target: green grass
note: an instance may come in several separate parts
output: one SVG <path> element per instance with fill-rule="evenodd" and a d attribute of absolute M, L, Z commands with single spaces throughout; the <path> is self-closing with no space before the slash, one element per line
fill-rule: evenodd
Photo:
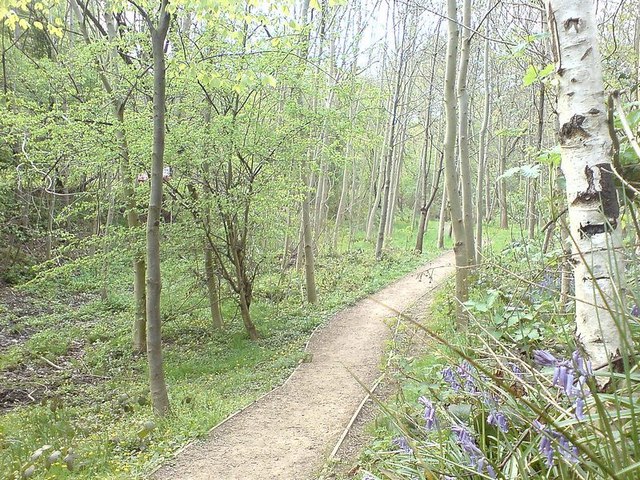
<path fill-rule="evenodd" d="M 21 345 L 0 352 L 0 377 L 32 367 L 42 374 L 20 380 L 13 388 L 41 393 L 43 381 L 49 389 L 40 403 L 15 408 L 0 415 L 0 470 L 6 478 L 18 477 L 33 465 L 35 478 L 141 478 L 188 441 L 205 435 L 213 425 L 283 382 L 303 357 L 303 348 L 311 332 L 335 311 L 380 288 L 439 253 L 433 249 L 419 257 L 412 252 L 414 235 L 405 223 L 399 222 L 382 261 L 374 261 L 372 244 L 354 236 L 349 252 L 344 237 L 337 252 L 320 252 L 317 263 L 318 306 L 303 305 L 304 291 L 301 275 L 293 269 L 283 275 L 266 272 L 257 279 L 252 314 L 262 339 L 252 343 L 244 333 L 235 304 L 228 295 L 222 306 L 227 328 L 222 332 L 213 332 L 202 286 L 193 283 L 193 262 L 179 245 L 167 246 L 163 264 L 163 337 L 165 344 L 165 366 L 172 411 L 165 419 L 154 418 L 149 404 L 146 358 L 132 354 L 130 344 L 132 313 L 129 263 L 117 250 L 109 259 L 108 297 L 102 301 L 96 294 L 96 271 L 86 261 L 62 271 L 62 278 L 51 278 L 31 286 L 31 294 L 48 307 L 46 312 L 10 319 L 30 335 Z M 436 225 L 429 226 L 424 245 L 435 245 Z M 50 446 L 38 459 L 29 460 L 43 446 Z M 86 292 L 79 302 L 77 292 Z M 60 367 L 55 369 L 46 360 Z"/>
<path fill-rule="evenodd" d="M 433 340 L 426 340 L 427 344 L 421 347 L 425 353 L 416 355 L 415 348 L 407 344 L 401 335 L 398 343 L 394 345 L 394 353 L 388 374 L 393 377 L 392 383 L 400 386 L 397 396 L 386 403 L 384 408 L 400 416 L 409 414 L 407 405 L 419 405 L 417 399 L 422 395 L 428 395 L 433 389 L 438 389 L 442 367 L 458 362 L 457 355 L 448 347 Z M 428 329 L 448 341 L 453 346 L 466 350 L 471 345 L 469 337 L 465 333 L 455 330 L 455 301 L 452 293 L 455 289 L 455 280 L 452 276 L 436 292 L 425 319 L 415 319 L 423 322 Z M 376 471 L 381 467 L 381 458 L 398 449 L 392 442 L 394 438 L 402 435 L 395 423 L 394 416 L 382 413 L 366 427 L 370 440 L 361 453 L 358 464 Z M 483 240 L 485 254 L 489 262 L 511 243 L 522 240 L 517 232 L 489 225 L 484 227 Z M 481 280 L 472 278 L 471 292 L 475 293 L 476 282 Z M 383 465 L 389 472 L 393 467 L 389 465 Z M 337 478 L 346 479 L 338 471 Z M 409 340 L 413 335 L 407 335 Z"/>

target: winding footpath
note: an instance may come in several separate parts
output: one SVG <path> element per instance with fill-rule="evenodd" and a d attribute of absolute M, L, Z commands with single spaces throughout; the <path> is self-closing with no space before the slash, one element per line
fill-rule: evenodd
<path fill-rule="evenodd" d="M 212 431 L 208 439 L 188 446 L 171 462 L 156 472 L 152 478 L 159 480 L 311 480 L 320 469 L 366 394 L 358 381 L 371 386 L 379 375 L 386 342 L 392 335 L 388 319 L 395 316 L 438 287 L 453 271 L 454 258 L 452 253 L 447 253 L 423 266 L 380 291 L 337 313 L 319 330 L 313 335 L 308 347 L 309 362 L 300 364 L 288 381 Z"/>

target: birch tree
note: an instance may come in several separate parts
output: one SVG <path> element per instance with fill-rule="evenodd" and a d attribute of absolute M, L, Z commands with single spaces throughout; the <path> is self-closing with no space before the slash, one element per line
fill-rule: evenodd
<path fill-rule="evenodd" d="M 553 42 L 557 76 L 559 81 L 558 102 L 559 132 L 562 160 L 561 167 L 566 180 L 570 233 L 575 284 L 576 310 L 576 337 L 596 369 L 605 366 L 622 351 L 627 328 L 622 322 L 623 315 L 616 315 L 615 306 L 619 305 L 625 287 L 624 266 L 620 251 L 622 245 L 619 206 L 612 170 L 612 141 L 608 131 L 601 62 L 597 41 L 597 26 L 594 1 L 590 0 L 549 0 L 547 4 L 549 25 Z"/>
<path fill-rule="evenodd" d="M 459 113 L 458 128 L 459 164 L 462 198 L 462 209 L 465 247 L 467 251 L 467 261 L 471 264 L 475 263 L 474 230 L 474 224 L 472 198 L 471 175 L 469 147 L 469 95 L 467 82 L 469 65 L 472 33 L 471 32 L 471 0 L 463 1 L 462 26 L 463 31 L 458 72 L 457 92 Z"/>
<path fill-rule="evenodd" d="M 456 72 L 459 35 L 456 0 L 448 0 L 447 5 L 447 17 L 448 35 L 447 58 L 444 88 L 446 123 L 446 128 L 444 146 L 444 160 L 446 188 L 455 242 L 454 248 L 456 264 L 456 297 L 458 301 L 456 307 L 458 325 L 465 325 L 466 317 L 461 303 L 466 301 L 468 296 L 468 275 L 469 257 L 467 248 L 466 237 L 461 198 L 458 192 L 458 184 L 459 178 L 456 171 L 455 158 L 456 134 L 458 119 L 456 109 Z"/>

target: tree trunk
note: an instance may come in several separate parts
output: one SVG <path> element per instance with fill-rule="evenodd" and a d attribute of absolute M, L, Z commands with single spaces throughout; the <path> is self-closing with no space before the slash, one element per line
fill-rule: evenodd
<path fill-rule="evenodd" d="M 431 113 L 433 102 L 432 102 L 436 65 L 438 58 L 438 48 L 442 18 L 440 17 L 436 28 L 429 82 L 428 98 L 428 102 L 425 125 L 425 141 L 424 146 L 425 150 L 422 156 L 420 166 L 420 175 L 424 175 L 424 177 L 419 177 L 417 182 L 415 206 L 411 226 L 413 230 L 415 219 L 417 212 L 421 214 L 416 243 L 416 251 L 422 254 L 424 236 L 428 220 L 429 207 L 425 209 L 427 202 L 427 195 L 428 174 L 431 164 L 431 157 L 433 139 L 434 135 L 431 131 Z M 437 190 L 440 176 L 441 164 L 437 174 L 438 182 L 432 185 L 432 198 L 435 198 L 435 194 Z"/>
<path fill-rule="evenodd" d="M 304 195 L 301 207 L 302 222 L 301 231 L 301 245 L 303 244 L 305 271 L 305 280 L 307 297 L 307 301 L 312 304 L 317 302 L 317 294 L 315 280 L 315 261 L 313 247 L 313 232 L 311 222 L 310 207 L 311 183 L 309 179 L 308 166 L 304 156 L 301 168 L 301 179 L 305 189 Z M 305 62 L 308 56 L 309 46 L 309 35 L 308 33 L 302 39 L 303 43 L 301 57 Z M 301 15 L 302 23 L 306 26 L 310 0 L 304 0 Z M 303 107 L 304 101 L 301 93 L 298 99 L 298 104 Z M 300 254 L 297 259 L 300 260 Z"/>
<path fill-rule="evenodd" d="M 424 236 L 429 218 L 429 213 L 438 192 L 442 170 L 442 165 L 443 159 L 441 154 L 439 164 L 436 170 L 432 185 L 430 198 L 427 200 L 425 195 L 425 201 L 421 209 L 421 215 L 416 244 L 416 250 L 418 253 L 422 253 Z M 425 176 L 424 187 L 426 191 L 426 178 Z"/>
<path fill-rule="evenodd" d="M 491 95 L 490 70 L 489 59 L 489 37 L 485 38 L 483 59 L 484 67 L 484 101 L 483 120 L 479 138 L 478 169 L 476 189 L 476 227 L 475 236 L 476 258 L 479 260 L 482 254 L 482 248 L 483 220 L 485 215 L 484 206 L 484 182 L 485 172 L 488 161 L 488 152 L 487 139 L 490 121 Z M 486 31 L 490 33 L 488 26 Z"/>
<path fill-rule="evenodd" d="M 374 180 L 375 195 L 371 207 L 368 218 L 366 229 L 366 240 L 370 241 L 372 236 L 374 223 L 375 223 L 376 215 L 380 202 L 382 190 L 382 184 L 384 180 L 384 156 L 381 155 L 379 164 L 376 176 L 378 180 Z"/>
<path fill-rule="evenodd" d="M 97 72 L 104 90 L 111 98 L 114 116 L 116 120 L 115 133 L 119 156 L 118 167 L 126 209 L 125 215 L 130 232 L 135 238 L 138 234 L 141 224 L 138 216 L 135 196 L 134 183 L 131 173 L 130 151 L 126 137 L 125 122 L 125 112 L 126 100 L 118 99 L 113 90 L 108 78 L 102 70 L 98 68 Z M 134 300 L 133 349 L 136 353 L 142 353 L 146 351 L 146 265 L 143 253 L 139 247 L 136 237 L 133 241 Z M 75 1 L 70 4 L 78 20 L 78 26 L 87 45 L 92 44 L 82 7 Z M 107 15 L 107 36 L 112 41 L 117 40 L 117 33 L 112 16 Z M 117 57 L 117 51 L 113 51 L 112 57 Z M 97 64 L 102 63 L 97 59 Z"/>
<path fill-rule="evenodd" d="M 154 114 L 151 180 L 151 186 L 147 225 L 147 346 L 149 366 L 150 387 L 154 412 L 163 417 L 169 410 L 169 402 L 164 373 L 162 353 L 160 301 L 161 293 L 160 236 L 160 220 L 163 192 L 163 169 L 165 142 L 166 76 L 166 68 L 164 47 L 169 25 L 170 17 L 166 10 L 167 1 L 163 0 L 160 9 L 158 27 L 149 26 L 151 30 L 153 65 L 153 110 Z"/>
<path fill-rule="evenodd" d="M 454 247 L 456 266 L 456 322 L 458 327 L 465 327 L 468 321 L 462 305 L 468 298 L 468 275 L 469 259 L 461 199 L 458 193 L 458 178 L 455 162 L 456 130 L 457 125 L 455 81 L 459 32 L 457 21 L 457 11 L 456 0 L 448 0 L 447 7 L 448 40 L 444 90 L 446 119 L 446 126 L 444 150 L 445 179 L 455 243 Z"/>
<path fill-rule="evenodd" d="M 123 193 L 125 200 L 127 225 L 132 235 L 137 236 L 141 226 L 137 211 L 133 179 L 130 172 L 130 162 L 129 149 L 125 133 L 124 120 L 124 104 L 115 106 L 115 114 L 117 122 L 116 135 L 120 156 L 119 170 L 123 188 Z M 146 311 L 146 262 L 143 253 L 138 246 L 138 242 L 134 239 L 133 244 L 134 297 L 133 349 L 136 353 L 146 352 L 146 324 L 147 320 Z"/>
<path fill-rule="evenodd" d="M 407 12 L 404 12 L 402 34 L 393 96 L 391 117 L 390 122 L 389 139 L 384 164 L 384 171 L 382 191 L 381 195 L 382 199 L 382 205 L 377 239 L 375 253 L 376 260 L 381 260 L 382 256 L 389 209 L 390 193 L 395 145 L 396 141 L 396 132 L 398 128 L 399 112 L 401 94 L 402 78 L 406 50 L 405 45 Z"/>
<path fill-rule="evenodd" d="M 342 175 L 342 184 L 340 196 L 336 214 L 332 244 L 335 251 L 338 247 L 340 235 L 340 229 L 344 214 L 346 203 L 347 192 L 349 184 L 349 164 L 348 162 L 350 154 L 350 148 L 348 145 L 347 150 L 347 156 Z"/>
<path fill-rule="evenodd" d="M 504 177 L 499 179 L 498 189 L 498 193 L 500 208 L 500 229 L 508 229 L 508 212 L 507 203 L 506 180 Z M 501 137 L 501 141 L 500 156 L 499 160 L 498 177 L 501 177 L 505 171 L 506 167 L 506 163 L 507 141 L 505 137 Z"/>
<path fill-rule="evenodd" d="M 527 222 L 528 232 L 528 236 L 530 239 L 534 238 L 538 221 L 538 210 L 537 206 L 538 200 L 538 185 L 539 183 L 537 178 L 531 178 L 529 183 L 528 206 L 528 217 Z M 544 129 L 545 87 L 543 83 L 540 83 L 537 105 L 537 122 L 538 120 L 535 147 L 535 153 L 538 155 L 542 148 L 542 141 Z"/>
<path fill-rule="evenodd" d="M 458 138 L 459 148 L 459 166 L 461 183 L 463 228 L 465 237 L 464 241 L 467 252 L 467 260 L 470 265 L 475 264 L 474 227 L 473 200 L 469 148 L 469 95 L 467 86 L 468 68 L 470 55 L 471 39 L 470 23 L 471 19 L 471 0 L 463 0 L 463 38 L 460 56 L 459 74 L 457 87 L 459 111 L 459 134 Z"/>
<path fill-rule="evenodd" d="M 445 244 L 445 235 L 446 221 L 448 210 L 447 206 L 448 200 L 448 196 L 446 186 L 446 179 L 445 184 L 443 188 L 440 208 L 438 228 L 437 244 L 437 248 L 443 249 Z"/>
<path fill-rule="evenodd" d="M 259 337 L 250 315 L 250 303 L 245 290 L 243 286 L 241 286 L 239 294 L 239 305 L 240 307 L 242 320 L 251 340 L 254 341 L 258 339 Z"/>
<path fill-rule="evenodd" d="M 597 24 L 593 0 L 549 0 L 548 5 L 548 21 L 555 45 L 554 53 L 559 81 L 558 103 L 559 131 L 562 160 L 561 167 L 566 179 L 570 234 L 575 283 L 576 309 L 576 337 L 595 369 L 608 365 L 615 356 L 629 351 L 622 344 L 628 338 L 628 326 L 624 322 L 623 305 L 625 281 L 618 199 L 612 171 L 612 144 L 607 123 L 601 62 L 597 39 Z"/>
<path fill-rule="evenodd" d="M 214 330 L 223 330 L 223 320 L 220 303 L 219 292 L 219 284 L 217 276 L 214 269 L 214 264 L 213 253 L 210 246 L 205 243 L 204 250 L 204 259 L 205 277 L 209 303 Z"/>
<path fill-rule="evenodd" d="M 46 259 L 50 261 L 52 257 L 53 243 L 53 231 L 55 218 L 56 200 L 56 196 L 55 192 L 56 186 L 56 178 L 55 173 L 52 177 L 51 188 L 52 189 L 48 196 L 48 204 L 47 227 L 47 233 L 45 249 Z"/>
<path fill-rule="evenodd" d="M 288 265 L 290 260 L 291 250 L 291 228 L 292 216 L 290 208 L 287 214 L 287 219 L 285 233 L 282 250 L 281 266 L 281 270 L 283 275 Z"/>
<path fill-rule="evenodd" d="M 313 248 L 313 234 L 310 216 L 310 201 L 309 197 L 310 193 L 307 191 L 303 200 L 302 207 L 302 228 L 304 247 L 305 271 L 305 281 L 306 285 L 307 301 L 312 304 L 317 303 L 317 294 L 315 280 L 315 262 Z M 306 164 L 302 168 L 306 171 Z M 306 185 L 306 180 L 304 180 Z"/>

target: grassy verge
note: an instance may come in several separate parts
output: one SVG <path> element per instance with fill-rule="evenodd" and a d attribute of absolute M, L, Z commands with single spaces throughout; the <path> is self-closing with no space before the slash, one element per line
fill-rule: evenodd
<path fill-rule="evenodd" d="M 412 334 L 400 337 L 399 343 L 394 345 L 392 361 L 387 374 L 391 376 L 390 382 L 394 385 L 398 385 L 399 389 L 392 399 L 379 404 L 381 412 L 366 428 L 366 432 L 371 441 L 363 448 L 355 466 L 352 464 L 348 466 L 350 473 L 332 472 L 340 480 L 359 478 L 374 479 L 399 478 L 414 478 L 415 472 L 406 468 L 395 453 L 398 447 L 394 442 L 403 432 L 404 426 L 401 418 L 417 414 L 416 405 L 419 406 L 418 398 L 440 389 L 441 371 L 445 366 L 456 363 L 459 359 L 452 349 L 431 340 L 424 345 L 416 345 Z M 424 324 L 430 331 L 449 341 L 452 346 L 465 350 L 473 343 L 464 332 L 455 331 L 455 305 L 452 292 L 455 292 L 455 280 L 452 276 L 439 288 L 429 309 Z M 516 244 L 524 241 L 520 231 L 509 229 L 500 229 L 492 225 L 484 228 L 485 262 L 491 263 L 494 257 L 509 245 Z M 487 287 L 486 275 L 482 270 L 472 285 L 470 294 L 472 298 L 480 299 Z M 379 473 L 376 477 L 360 473 L 352 474 L 361 471 L 370 471 Z M 413 326 L 405 325 L 401 328 L 415 330 Z M 418 322 L 424 319 L 415 318 Z"/>
<path fill-rule="evenodd" d="M 80 262 L 61 278 L 50 278 L 4 299 L 0 326 L 14 341 L 0 347 L 0 398 L 5 408 L 0 417 L 0 471 L 4 478 L 19 478 L 27 474 L 35 478 L 140 478 L 190 440 L 203 436 L 215 424 L 283 382 L 303 357 L 303 348 L 311 332 L 337 310 L 397 279 L 439 252 L 433 251 L 419 257 L 410 252 L 412 232 L 405 225 L 399 224 L 387 254 L 381 263 L 373 261 L 372 245 L 355 237 L 349 252 L 319 255 L 317 281 L 321 299 L 317 306 L 304 306 L 301 301 L 304 292 L 299 273 L 291 270 L 285 275 L 265 274 L 258 279 L 252 313 L 262 337 L 258 342 L 251 342 L 245 336 L 235 305 L 228 297 L 223 303 L 227 327 L 224 332 L 212 331 L 202 285 L 194 281 L 194 272 L 178 249 L 165 253 L 162 309 L 166 375 L 173 413 L 165 419 L 154 419 L 149 403 L 145 358 L 131 354 L 130 343 L 132 311 L 128 263 L 115 252 L 109 260 L 108 296 L 102 300 L 96 293 L 96 273 Z M 435 244 L 435 225 L 427 233 L 426 246 Z"/>
<path fill-rule="evenodd" d="M 441 290 L 432 308 L 427 328 L 435 334 L 427 341 L 428 354 L 416 357 L 398 355 L 393 372 L 400 387 L 397 397 L 381 405 L 384 412 L 369 428 L 372 439 L 358 460 L 358 474 L 342 477 L 372 480 L 403 478 L 449 478 L 598 479 L 605 478 L 636 479 L 639 471 L 640 430 L 634 416 L 640 382 L 635 365 L 627 360 L 636 353 L 622 351 L 619 372 L 591 371 L 574 339 L 573 304 L 561 295 L 561 249 L 542 253 L 540 238 L 529 241 L 505 233 L 494 237 L 495 243 L 472 286 L 466 306 L 472 318 L 471 328 L 459 333 L 453 328 L 454 308 L 452 300 L 453 282 Z M 634 345 L 638 342 L 637 297 L 632 288 L 625 292 L 625 302 L 616 307 L 617 320 L 629 326 Z M 629 257 L 626 273 L 629 285 L 637 285 L 638 275 L 632 247 L 623 252 Z M 603 379 L 610 382 L 604 392 L 595 382 Z"/>

